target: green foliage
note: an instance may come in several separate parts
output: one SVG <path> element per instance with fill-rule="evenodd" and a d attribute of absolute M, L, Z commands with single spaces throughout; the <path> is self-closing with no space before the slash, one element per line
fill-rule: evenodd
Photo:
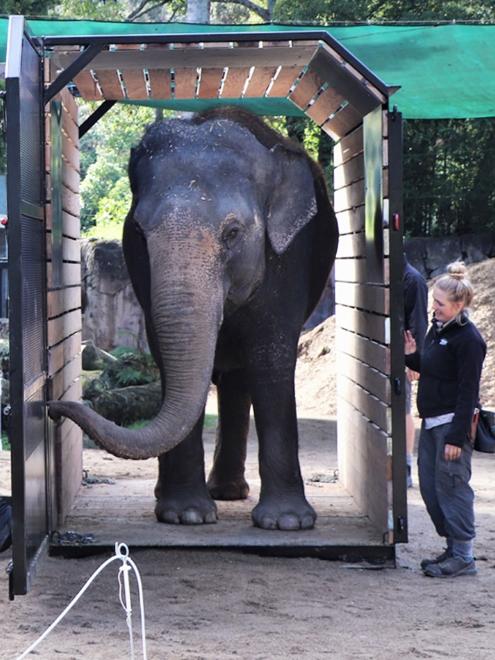
<path fill-rule="evenodd" d="M 1 448 L 4 450 L 10 451 L 11 447 L 9 439 L 7 432 L 3 431 L 1 433 Z"/>
<path fill-rule="evenodd" d="M 493 184 L 495 177 L 495 118 L 476 120 L 410 121 L 405 123 L 404 142 L 404 202 L 406 231 L 408 235 L 444 235 L 495 231 L 495 190 Z"/>
<path fill-rule="evenodd" d="M 46 15 L 48 11 L 54 4 L 53 0 L 3 0 L 1 7 L 1 13 L 6 15 L 15 14 L 34 16 L 39 16 Z"/>
<path fill-rule="evenodd" d="M 119 105 L 112 108 L 92 129 L 81 141 L 81 155 L 83 178 L 81 184 L 81 225 L 84 236 L 107 238 L 116 234 L 121 237 L 122 223 L 129 208 L 131 199 L 128 182 L 127 167 L 131 147 L 137 144 L 147 125 L 154 120 L 154 109 L 133 105 Z M 85 106 L 82 118 L 90 114 L 92 107 Z"/>
<path fill-rule="evenodd" d="M 97 378 L 92 378 L 85 383 L 83 389 L 83 398 L 91 401 L 106 392 L 113 389 L 137 385 L 143 385 L 155 382 L 160 379 L 159 371 L 152 357 L 149 353 L 142 353 L 136 350 L 125 347 L 118 347 L 111 352 L 116 357 L 118 361 L 107 364 L 101 373 Z"/>
<path fill-rule="evenodd" d="M 217 427 L 218 421 L 218 416 L 213 414 L 205 414 L 204 425 L 204 429 L 214 429 Z"/>

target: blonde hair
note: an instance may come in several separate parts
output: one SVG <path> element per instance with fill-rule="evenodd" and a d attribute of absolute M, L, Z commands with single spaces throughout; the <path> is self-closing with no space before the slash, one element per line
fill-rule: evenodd
<path fill-rule="evenodd" d="M 439 277 L 435 282 L 435 287 L 437 287 L 446 293 L 450 302 L 461 302 L 465 308 L 470 306 L 474 296 L 473 286 L 467 277 L 467 269 L 463 261 L 457 261 L 447 265 L 447 273 Z"/>

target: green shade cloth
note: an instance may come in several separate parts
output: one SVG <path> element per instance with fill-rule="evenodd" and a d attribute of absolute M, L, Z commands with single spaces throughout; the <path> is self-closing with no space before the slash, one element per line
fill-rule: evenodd
<path fill-rule="evenodd" d="M 393 96 L 392 101 L 407 119 L 470 118 L 495 117 L 495 25 L 471 25 L 451 24 L 429 25 L 364 25 L 339 27 L 335 26 L 255 25 L 205 25 L 174 23 L 127 23 L 92 21 L 69 21 L 29 20 L 28 25 L 34 36 L 128 35 L 254 32 L 272 33 L 282 31 L 327 31 L 387 85 L 400 85 L 401 89 Z M 299 114 L 292 104 L 283 99 L 244 99 L 241 105 L 260 114 Z M 173 100 L 159 103 L 162 107 L 196 111 L 216 104 L 220 101 L 188 100 Z M 0 61 L 4 61 L 7 37 L 7 18 L 0 18 Z"/>

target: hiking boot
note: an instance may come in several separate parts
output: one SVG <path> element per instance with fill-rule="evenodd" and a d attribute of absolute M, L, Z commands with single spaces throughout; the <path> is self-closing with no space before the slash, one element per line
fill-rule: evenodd
<path fill-rule="evenodd" d="M 452 556 L 450 549 L 445 549 L 440 555 L 435 558 L 427 559 L 423 559 L 420 564 L 422 570 L 424 570 L 427 566 L 441 563 L 447 559 Z"/>
<path fill-rule="evenodd" d="M 428 565 L 424 570 L 424 574 L 429 577 L 444 578 L 462 576 L 475 575 L 477 571 L 474 560 L 467 561 L 459 557 L 452 556 L 439 563 Z"/>

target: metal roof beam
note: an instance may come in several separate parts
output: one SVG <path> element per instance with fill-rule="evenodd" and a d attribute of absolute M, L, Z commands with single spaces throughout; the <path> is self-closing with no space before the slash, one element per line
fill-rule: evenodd
<path fill-rule="evenodd" d="M 99 106 L 79 127 L 79 139 L 81 139 L 113 106 L 117 102 L 114 100 L 107 100 L 102 103 Z"/>
<path fill-rule="evenodd" d="M 44 104 L 48 103 L 54 96 L 64 88 L 67 84 L 71 82 L 76 75 L 101 51 L 104 46 L 104 43 L 92 43 L 87 45 L 80 55 L 64 70 L 57 77 L 49 86 L 45 91 L 43 99 Z"/>

